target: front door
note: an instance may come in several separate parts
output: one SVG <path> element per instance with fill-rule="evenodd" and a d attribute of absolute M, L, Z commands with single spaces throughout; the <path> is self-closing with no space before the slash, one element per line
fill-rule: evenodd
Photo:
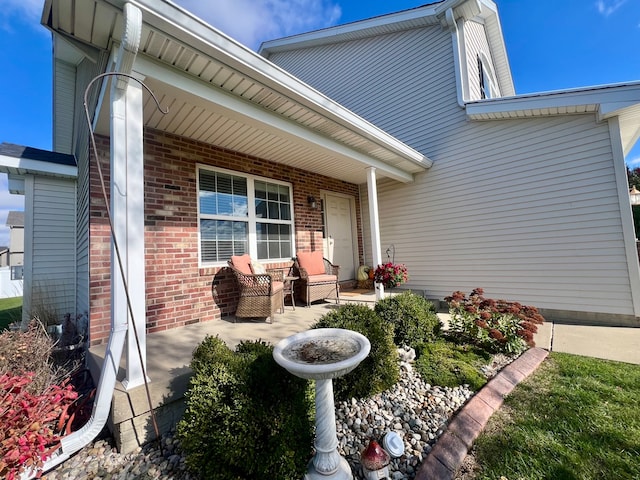
<path fill-rule="evenodd" d="M 355 279 L 355 264 L 354 257 L 356 250 L 353 228 L 354 222 L 354 201 L 353 197 L 349 197 L 334 195 L 328 193 L 324 195 L 324 204 L 326 223 L 326 232 L 327 256 L 333 263 L 340 266 L 339 277 L 339 281 Z"/>

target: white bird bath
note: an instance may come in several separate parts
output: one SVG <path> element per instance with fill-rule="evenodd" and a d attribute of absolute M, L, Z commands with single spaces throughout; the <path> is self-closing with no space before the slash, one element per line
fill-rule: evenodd
<path fill-rule="evenodd" d="M 309 465 L 305 480 L 354 480 L 349 464 L 337 451 L 338 442 L 336 432 L 335 411 L 332 379 L 345 375 L 358 366 L 361 361 L 370 353 L 370 342 L 366 337 L 356 332 L 344 329 L 325 328 L 305 331 L 283 339 L 274 347 L 273 356 L 276 362 L 295 376 L 316 381 L 315 401 L 316 409 L 316 435 L 314 444 L 316 452 Z"/>

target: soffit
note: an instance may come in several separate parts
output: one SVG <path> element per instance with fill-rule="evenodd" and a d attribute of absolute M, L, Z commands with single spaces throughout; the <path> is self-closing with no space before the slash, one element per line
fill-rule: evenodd
<path fill-rule="evenodd" d="M 143 8 L 143 25 L 138 64 L 161 65 L 163 69 L 153 68 L 139 73 L 146 75 L 145 82 L 169 109 L 169 115 L 158 115 L 147 99 L 144 118 L 146 126 L 270 160 L 357 183 L 365 183 L 368 158 L 382 175 L 408 182 L 413 175 L 431 166 L 429 159 L 328 99 L 256 54 L 179 9 L 174 12 L 183 16 L 196 33 L 192 34 L 163 15 Z M 79 0 L 72 2 L 51 0 L 49 15 L 46 4 L 43 20 L 51 29 L 73 39 L 107 50 L 114 49 L 114 39 L 121 39 L 123 19 L 118 7 L 101 1 Z M 227 94 L 255 109 L 267 112 L 280 122 L 284 120 L 297 128 L 302 127 L 314 135 L 325 138 L 327 145 L 299 141 L 285 128 L 280 131 L 241 115 L 236 115 L 199 96 L 182 90 L 178 83 L 166 81 L 161 70 L 182 75 L 187 80 Z M 109 112 L 102 108 L 96 131 L 108 134 Z M 161 2 L 152 5 L 164 9 L 176 9 L 172 4 Z M 246 58 L 259 62 L 255 74 L 252 66 L 245 63 Z M 206 41 L 211 37 L 216 43 Z"/>

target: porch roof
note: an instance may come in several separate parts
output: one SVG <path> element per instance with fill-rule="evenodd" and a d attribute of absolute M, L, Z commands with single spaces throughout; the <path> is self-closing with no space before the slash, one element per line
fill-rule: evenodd
<path fill-rule="evenodd" d="M 77 174 L 77 169 L 75 157 L 71 155 L 19 145 L 3 142 L 0 146 L 0 172 L 5 173 L 17 177 L 28 174 L 34 174 L 66 178 L 76 178 Z"/>
<path fill-rule="evenodd" d="M 129 0 L 142 11 L 143 23 L 140 47 L 133 69 L 154 92 L 169 112 L 166 116 L 157 111 L 152 99 L 145 100 L 144 122 L 146 126 L 236 151 L 355 183 L 366 183 L 366 167 L 373 166 L 379 175 L 405 182 L 413 181 L 413 175 L 430 167 L 432 162 L 425 156 L 332 100 L 254 52 L 172 3 L 158 0 Z M 78 0 L 74 2 L 46 0 L 41 22 L 55 33 L 54 46 L 55 60 L 73 64 L 87 57 L 97 62 L 101 50 L 114 52 L 123 35 L 123 7 L 126 0 Z M 109 112 L 103 107 L 96 122 L 96 132 L 106 134 L 109 130 Z M 73 129 L 73 118 L 56 117 L 56 128 Z M 74 98 L 70 86 L 58 81 L 55 88 L 64 89 L 67 96 Z"/>

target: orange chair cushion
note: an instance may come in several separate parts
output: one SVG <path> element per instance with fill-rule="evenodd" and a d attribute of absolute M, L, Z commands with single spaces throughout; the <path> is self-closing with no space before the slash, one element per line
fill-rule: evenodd
<path fill-rule="evenodd" d="M 275 281 L 273 282 L 272 283 L 272 293 L 276 293 L 281 290 L 282 290 L 284 286 L 284 282 L 281 282 Z"/>
<path fill-rule="evenodd" d="M 301 252 L 297 254 L 297 257 L 300 267 L 305 270 L 309 276 L 314 275 L 321 275 L 326 273 L 324 265 L 323 254 L 321 251 L 314 251 L 312 252 Z"/>
<path fill-rule="evenodd" d="M 334 275 L 330 275 L 322 274 L 320 275 L 313 275 L 308 277 L 308 281 L 310 284 L 329 283 L 336 283 L 338 277 Z"/>
<path fill-rule="evenodd" d="M 231 261 L 234 267 L 242 273 L 244 274 L 251 275 L 253 274 L 251 266 L 251 259 L 249 254 L 244 254 L 240 256 L 232 256 Z"/>

